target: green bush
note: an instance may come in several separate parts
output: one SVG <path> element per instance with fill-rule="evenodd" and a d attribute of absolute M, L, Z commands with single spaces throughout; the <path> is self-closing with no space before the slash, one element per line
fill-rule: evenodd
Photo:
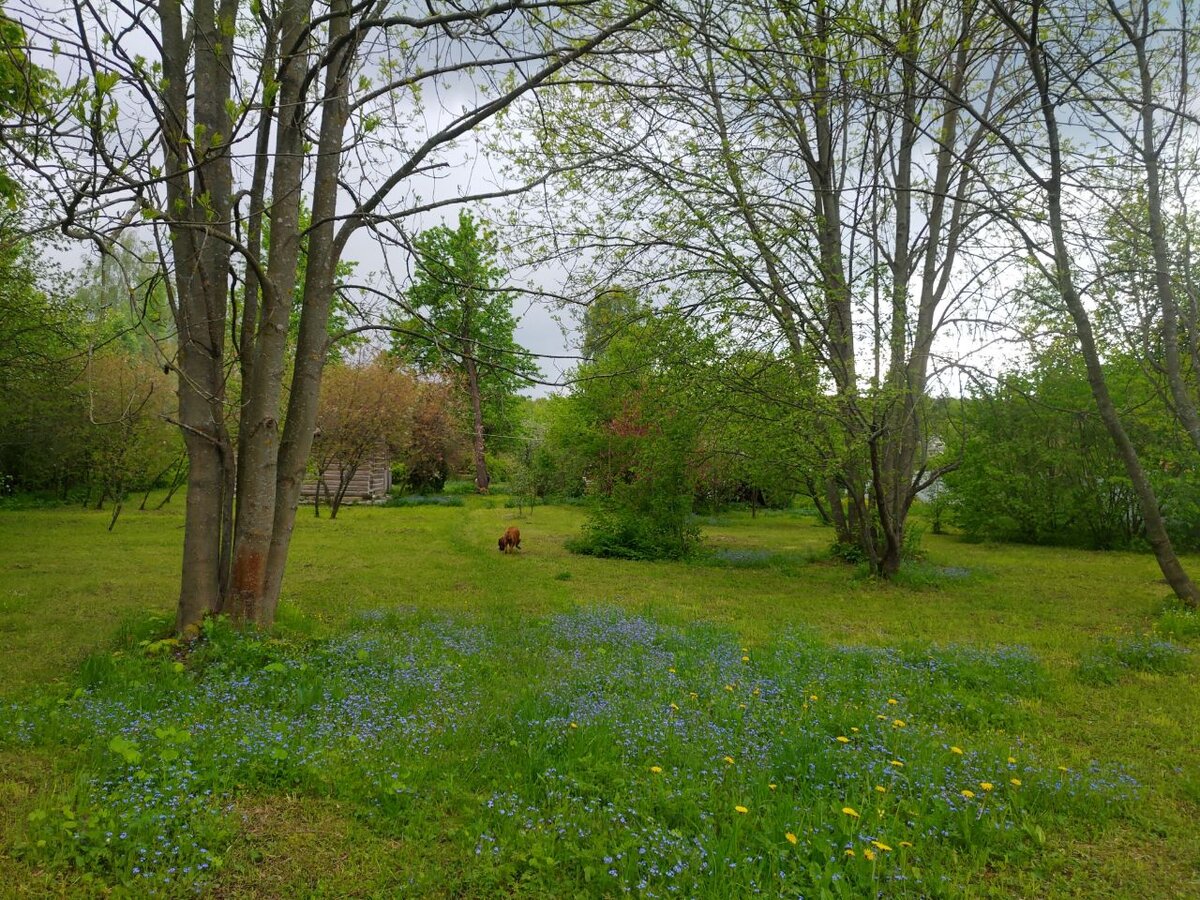
<path fill-rule="evenodd" d="M 630 505 L 619 505 L 612 502 L 600 502 L 592 511 L 580 537 L 567 542 L 568 549 L 576 553 L 601 557 L 639 560 L 680 559 L 691 555 L 699 545 L 700 531 L 698 526 L 687 521 L 688 497 L 677 497 L 674 503 L 676 510 L 669 501 L 661 501 L 653 512 Z"/>
<path fill-rule="evenodd" d="M 409 479 L 409 472 L 405 463 L 398 461 L 394 461 L 391 465 L 391 487 L 389 493 L 392 496 L 399 496 L 408 493 L 410 488 Z"/>
<path fill-rule="evenodd" d="M 857 544 L 850 542 L 835 541 L 830 547 L 829 553 L 832 558 L 854 565 L 860 564 L 867 561 L 866 551 Z"/>

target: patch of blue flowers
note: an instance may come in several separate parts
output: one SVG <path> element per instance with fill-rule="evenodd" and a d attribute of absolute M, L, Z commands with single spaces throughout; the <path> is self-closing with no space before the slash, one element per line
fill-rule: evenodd
<path fill-rule="evenodd" d="M 242 793 L 281 790 L 347 801 L 376 830 L 445 841 L 451 832 L 463 860 L 447 893 L 507 892 L 518 883 L 550 895 L 682 897 L 927 895 L 944 893 L 995 858 L 1033 851 L 1036 830 L 1075 815 L 1096 821 L 1131 800 L 1137 787 L 1117 768 L 1099 765 L 1079 772 L 1055 764 L 1053 748 L 1027 748 L 1018 736 L 1026 703 L 1046 690 L 1046 674 L 1026 650 L 838 648 L 799 634 L 784 634 L 769 648 L 745 648 L 727 631 L 705 626 L 677 628 L 608 608 L 590 608 L 544 620 L 487 625 L 396 610 L 363 616 L 349 632 L 324 641 L 288 643 L 213 625 L 195 649 L 164 641 L 88 660 L 73 694 L 0 706 L 0 743 L 77 748 L 81 776 L 72 791 L 33 811 L 22 850 L 49 864 L 76 866 L 146 896 L 200 892 L 217 878 L 237 834 L 233 804 Z M 446 811 L 454 809 L 459 823 L 449 832 Z"/>

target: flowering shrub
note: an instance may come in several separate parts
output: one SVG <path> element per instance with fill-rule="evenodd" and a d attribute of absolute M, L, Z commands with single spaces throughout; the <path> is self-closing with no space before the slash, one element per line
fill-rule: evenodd
<path fill-rule="evenodd" d="M 81 685 L 72 694 L 0 706 L 0 744 L 77 746 L 83 774 L 72 792 L 34 811 L 20 850 L 46 864 L 75 866 L 140 895 L 192 894 L 217 877 L 237 828 L 230 804 L 240 792 L 278 790 L 339 798 L 379 832 L 447 840 L 446 810 L 458 810 L 454 837 L 464 860 L 445 892 L 486 896 L 510 892 L 516 883 L 550 896 L 865 896 L 878 893 L 945 894 L 994 860 L 1027 854 L 1063 815 L 1099 820 L 1133 797 L 1133 782 L 1112 768 L 1068 771 L 1018 739 L 1026 700 L 1042 695 L 1047 680 L 1040 664 L 1025 650 L 837 648 L 798 634 L 784 635 L 770 648 L 744 648 L 727 632 L 704 626 L 677 628 L 607 609 L 589 609 L 544 620 L 491 625 L 425 617 L 403 609 L 364 617 L 352 631 L 329 640 L 288 643 L 215 627 L 190 655 L 171 642 L 146 643 L 142 653 L 96 656 L 81 671 Z"/>

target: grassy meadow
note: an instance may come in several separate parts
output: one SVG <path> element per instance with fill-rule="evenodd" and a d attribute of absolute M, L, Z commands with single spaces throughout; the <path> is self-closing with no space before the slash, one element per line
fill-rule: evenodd
<path fill-rule="evenodd" d="M 706 554 L 683 564 L 626 562 L 575 556 L 563 549 L 584 518 L 579 507 L 541 507 L 520 517 L 497 497 L 467 497 L 463 506 L 352 507 L 331 521 L 301 510 L 276 634 L 240 636 L 217 622 L 193 653 L 168 642 L 182 538 L 182 506 L 124 514 L 110 534 L 107 513 L 67 509 L 0 510 L 0 896 L 437 897 L 891 896 L 1200 897 L 1200 673 L 1196 619 L 1164 608 L 1167 592 L 1150 556 L 966 543 L 956 537 L 925 535 L 926 560 L 884 585 L 824 556 L 831 534 L 805 515 L 732 513 L 703 520 Z M 500 555 L 495 538 L 511 523 L 522 527 L 523 552 Z"/>

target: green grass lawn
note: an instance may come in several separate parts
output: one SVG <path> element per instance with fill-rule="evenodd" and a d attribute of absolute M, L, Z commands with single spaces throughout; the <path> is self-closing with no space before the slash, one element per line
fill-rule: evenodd
<path fill-rule="evenodd" d="M 0 512 L 0 694 L 11 707 L 41 696 L 45 729 L 28 742 L 0 735 L 0 896 L 139 894 L 111 874 L 113 852 L 100 846 L 73 858 L 39 815 L 86 798 L 85 773 L 117 772 L 124 763 L 88 698 L 106 698 L 124 710 L 242 710 L 207 693 L 216 676 L 277 690 L 238 698 L 248 713 L 226 727 L 250 729 L 255 714 L 314 709 L 314 696 L 345 696 L 391 669 L 349 670 L 329 649 L 349 640 L 364 665 L 415 653 L 420 684 L 388 687 L 379 703 L 411 711 L 443 711 L 460 695 L 461 716 L 431 717 L 419 741 L 405 722 L 384 745 L 351 752 L 352 733 L 301 732 L 266 769 L 252 754 L 226 770 L 199 771 L 215 750 L 200 733 L 178 749 L 222 796 L 221 815 L 196 818 L 222 864 L 203 889 L 217 896 L 614 896 L 639 883 L 635 863 L 591 858 L 592 846 L 618 846 L 631 827 L 580 798 L 601 798 L 682 834 L 704 834 L 706 852 L 808 880 L 762 885 L 767 892 L 828 883 L 848 897 L 876 891 L 894 895 L 1200 897 L 1200 702 L 1196 661 L 1161 666 L 1128 641 L 1154 631 L 1167 593 L 1150 556 L 966 543 L 954 537 L 925 536 L 929 561 L 888 586 L 821 557 L 831 535 L 804 515 L 731 513 L 704 524 L 708 560 L 686 563 L 634 563 L 573 556 L 562 547 L 583 520 L 578 507 L 543 507 L 520 519 L 495 498 L 467 498 L 464 507 L 348 508 L 333 522 L 301 513 L 275 643 L 226 638 L 225 655 L 147 658 L 138 646 L 172 613 L 180 555 L 183 507 L 124 515 L 110 534 L 105 513 L 61 509 Z M 878 809 L 885 858 L 866 864 L 863 844 L 836 877 L 812 867 L 854 845 L 841 806 Z M 605 640 L 575 634 L 597 605 L 615 632 L 652 622 L 656 631 L 597 655 Z M 1135 795 L 1070 787 L 1095 760 L 1106 774 L 1118 766 L 1139 784 Z M 956 807 L 960 792 L 985 778 L 1001 787 L 977 819 L 995 830 L 981 833 Z M 170 728 L 138 745 L 144 779 L 167 776 L 150 765 L 175 739 Z M 498 816 L 485 802 L 512 795 L 528 805 L 529 829 Z M 744 896 L 742 875 L 703 873 L 710 896 Z M 725 770 L 714 733 L 759 755 Z M 498 554 L 495 538 L 516 521 L 524 536 L 520 555 Z M 906 752 L 906 769 L 876 769 L 867 747 Z M 677 702 L 679 734 L 660 735 L 654 718 Z M 886 717 L 895 694 L 911 718 L 902 737 Z M 901 861 L 897 835 L 909 827 L 926 838 Z M 599 690 L 612 705 L 570 728 Z M 799 834 L 813 858 L 793 859 L 784 832 Z M 592 838 L 539 840 L 565 823 Z M 1010 774 L 1021 782 L 1021 795 L 1001 795 Z M 917 881 L 883 878 L 920 865 Z M 840 646 L 896 649 L 900 655 L 835 649 Z M 1080 659 L 1102 675 L 1079 678 Z M 703 864 L 679 851 L 693 876 Z M 1028 647 L 1027 657 L 989 651 Z M 475 854 L 491 838 L 502 851 Z M 1111 663 L 1120 650 L 1133 667 Z M 912 666 L 928 658 L 934 675 Z"/>

